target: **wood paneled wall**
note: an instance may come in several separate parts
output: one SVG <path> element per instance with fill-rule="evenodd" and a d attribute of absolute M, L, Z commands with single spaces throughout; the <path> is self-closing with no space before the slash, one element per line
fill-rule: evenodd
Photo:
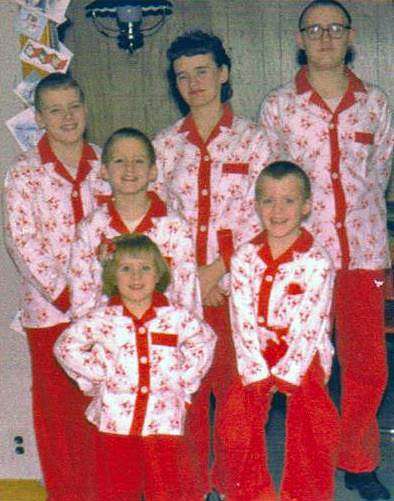
<path fill-rule="evenodd" d="M 100 145 L 114 129 L 128 125 L 140 128 L 152 136 L 159 130 L 173 122 L 179 115 L 169 96 L 166 78 L 166 50 L 173 39 L 186 30 L 196 28 L 211 31 L 221 37 L 231 56 L 233 66 L 231 76 L 234 92 L 232 103 L 235 112 L 254 119 L 263 97 L 273 88 L 289 80 L 297 68 L 294 36 L 300 11 L 308 2 L 293 0 L 264 1 L 260 0 L 174 0 L 174 12 L 160 31 L 145 40 L 145 46 L 132 55 L 118 48 L 115 40 L 107 39 L 96 31 L 91 20 L 85 19 L 84 6 L 88 4 L 89 0 L 72 0 L 67 13 L 72 23 L 66 33 L 66 44 L 75 54 L 72 66 L 72 71 L 85 90 L 90 111 L 89 137 Z M 355 44 L 356 51 L 355 70 L 363 79 L 379 84 L 394 100 L 393 84 L 394 66 L 394 9 L 392 0 L 353 0 L 345 2 L 351 13 L 358 33 Z"/>

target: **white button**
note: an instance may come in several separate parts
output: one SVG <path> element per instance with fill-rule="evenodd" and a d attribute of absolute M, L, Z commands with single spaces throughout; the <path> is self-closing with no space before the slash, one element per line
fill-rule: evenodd
<path fill-rule="evenodd" d="M 337 222 L 335 226 L 337 226 L 335 227 L 339 229 L 342 228 L 342 223 L 341 222 Z"/>
<path fill-rule="evenodd" d="M 73 191 L 72 193 L 72 197 L 75 198 L 77 198 L 79 196 L 77 191 Z"/>
<path fill-rule="evenodd" d="M 148 360 L 149 359 L 145 356 L 141 356 L 140 359 L 140 363 L 143 364 L 147 364 Z"/>
<path fill-rule="evenodd" d="M 337 179 L 339 177 L 337 173 L 335 171 L 334 173 L 333 171 L 332 176 L 333 179 Z"/>
<path fill-rule="evenodd" d="M 273 277 L 271 275 L 267 275 L 265 278 L 265 281 L 270 282 L 274 281 L 273 280 Z"/>
<path fill-rule="evenodd" d="M 148 387 L 144 386 L 143 385 L 140 389 L 140 392 L 144 394 L 148 393 Z"/>
<path fill-rule="evenodd" d="M 208 191 L 207 189 L 203 189 L 202 188 L 201 193 L 203 196 L 207 196 L 208 195 Z"/>
<path fill-rule="evenodd" d="M 329 124 L 329 129 L 331 130 L 335 128 L 335 125 L 332 123 Z"/>
<path fill-rule="evenodd" d="M 145 334 L 146 332 L 146 328 L 142 327 L 141 326 L 138 330 L 138 333 L 141 334 Z"/>
<path fill-rule="evenodd" d="M 258 316 L 258 321 L 259 323 L 263 323 L 265 322 L 265 318 L 262 316 Z"/>
<path fill-rule="evenodd" d="M 205 155 L 203 158 L 203 160 L 207 162 L 211 160 L 210 159 L 209 155 Z"/>
<path fill-rule="evenodd" d="M 206 232 L 207 231 L 207 227 L 205 225 L 201 225 L 200 227 L 200 231 L 202 232 Z"/>

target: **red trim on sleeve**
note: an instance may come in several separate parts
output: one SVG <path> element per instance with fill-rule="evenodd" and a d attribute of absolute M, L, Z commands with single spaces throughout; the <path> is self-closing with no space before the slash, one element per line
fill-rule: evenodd
<path fill-rule="evenodd" d="M 57 298 L 52 304 L 62 312 L 65 313 L 67 312 L 71 305 L 70 296 L 69 290 L 67 286 L 66 286 Z"/>

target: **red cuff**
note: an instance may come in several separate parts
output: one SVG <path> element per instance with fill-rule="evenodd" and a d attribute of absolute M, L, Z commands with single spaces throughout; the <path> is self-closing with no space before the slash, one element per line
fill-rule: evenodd
<path fill-rule="evenodd" d="M 232 230 L 228 229 L 224 229 L 217 231 L 217 235 L 219 251 L 221 257 L 222 257 L 225 267 L 226 271 L 229 272 L 230 268 L 231 257 L 234 251 Z"/>
<path fill-rule="evenodd" d="M 53 300 L 53 305 L 61 311 L 61 312 L 66 313 L 70 307 L 71 305 L 70 299 L 70 295 L 68 287 L 66 286 L 60 294 L 54 302 Z"/>
<path fill-rule="evenodd" d="M 284 380 L 277 377 L 273 376 L 275 386 L 277 387 L 278 391 L 284 394 L 290 395 L 299 387 L 296 385 L 294 385 L 285 381 Z"/>

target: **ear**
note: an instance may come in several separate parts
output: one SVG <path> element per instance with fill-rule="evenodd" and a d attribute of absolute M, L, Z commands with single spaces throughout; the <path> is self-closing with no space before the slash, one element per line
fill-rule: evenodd
<path fill-rule="evenodd" d="M 220 68 L 220 80 L 221 84 L 222 84 L 226 83 L 229 79 L 229 69 L 227 65 L 225 64 L 223 64 Z"/>
<path fill-rule="evenodd" d="M 348 39 L 349 45 L 354 42 L 355 39 L 357 34 L 356 29 L 352 28 L 349 30 Z"/>
<path fill-rule="evenodd" d="M 305 200 L 302 210 L 302 214 L 305 219 L 310 213 L 312 208 L 312 202 L 310 198 L 309 198 Z"/>
<path fill-rule="evenodd" d="M 45 127 L 45 122 L 42 116 L 41 112 L 36 110 L 35 113 L 35 120 L 40 129 L 44 129 Z"/>
<path fill-rule="evenodd" d="M 101 176 L 105 181 L 109 181 L 109 174 L 108 169 L 106 165 L 102 163 L 100 171 Z"/>
<path fill-rule="evenodd" d="M 152 182 L 156 180 L 158 173 L 157 167 L 156 164 L 154 164 L 150 166 L 149 177 L 149 181 Z"/>
<path fill-rule="evenodd" d="M 304 44 L 303 38 L 301 32 L 299 31 L 298 30 L 295 34 L 296 43 L 298 47 L 298 48 L 303 50 L 305 49 Z"/>

